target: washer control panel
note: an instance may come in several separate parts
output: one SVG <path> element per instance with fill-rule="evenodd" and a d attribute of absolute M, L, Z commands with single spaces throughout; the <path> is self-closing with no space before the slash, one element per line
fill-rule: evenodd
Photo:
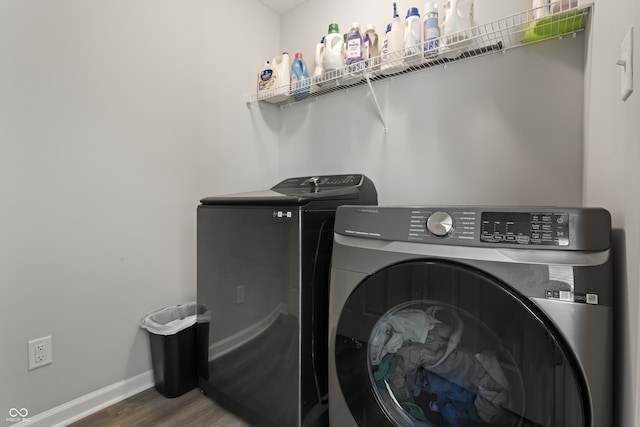
<path fill-rule="evenodd" d="M 445 206 L 431 207 L 421 206 L 389 207 L 379 206 L 343 206 L 338 208 L 335 231 L 339 234 L 383 240 L 418 243 L 463 246 L 543 249 L 558 250 L 602 250 L 610 247 L 611 221 L 609 212 L 601 208 L 545 207 L 467 207 Z"/>
<path fill-rule="evenodd" d="M 409 230 L 409 241 L 425 241 L 425 239 L 436 237 L 441 238 L 448 238 L 458 240 L 473 240 L 476 233 L 477 215 L 476 211 L 466 210 L 453 210 L 423 209 L 415 208 L 410 211 L 411 216 Z"/>
<path fill-rule="evenodd" d="M 498 212 L 483 212 L 481 218 L 480 241 L 488 243 L 500 243 L 545 245 L 568 246 L 570 242 L 569 223 L 569 214 L 565 212 L 534 212 L 530 213 Z"/>

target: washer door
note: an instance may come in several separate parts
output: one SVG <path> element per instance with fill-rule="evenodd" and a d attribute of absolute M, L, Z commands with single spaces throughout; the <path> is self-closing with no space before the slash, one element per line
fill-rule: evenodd
<path fill-rule="evenodd" d="M 582 374 L 572 353 L 553 325 L 534 304 L 498 280 L 470 267 L 451 262 L 425 260 L 397 264 L 368 277 L 350 295 L 341 313 L 336 333 L 335 360 L 338 379 L 342 393 L 355 421 L 361 426 L 549 426 L 582 427 L 590 425 L 590 409 Z"/>

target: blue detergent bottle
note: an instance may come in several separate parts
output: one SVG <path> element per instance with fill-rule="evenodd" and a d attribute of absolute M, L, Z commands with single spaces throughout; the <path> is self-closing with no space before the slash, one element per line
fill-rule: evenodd
<path fill-rule="evenodd" d="M 291 85 L 291 89 L 295 99 L 301 99 L 309 95 L 310 85 L 310 78 L 306 62 L 304 61 L 302 53 L 296 52 L 292 66 Z"/>

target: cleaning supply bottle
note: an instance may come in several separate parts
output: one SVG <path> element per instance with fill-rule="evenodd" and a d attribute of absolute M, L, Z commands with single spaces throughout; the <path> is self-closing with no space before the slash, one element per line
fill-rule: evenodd
<path fill-rule="evenodd" d="M 315 55 L 315 64 L 313 76 L 313 80 L 316 84 L 320 85 L 322 84 L 323 64 L 325 35 L 321 39 L 320 43 L 316 44 Z"/>
<path fill-rule="evenodd" d="M 371 24 L 368 24 L 364 36 L 364 56 L 366 61 L 364 66 L 368 67 L 370 73 L 375 76 L 379 70 L 379 61 L 380 51 L 379 44 L 378 35 L 375 30 L 375 26 Z"/>
<path fill-rule="evenodd" d="M 346 62 L 349 73 L 356 75 L 361 75 L 364 69 L 365 51 L 363 34 L 360 30 L 360 26 L 358 22 L 353 22 L 347 38 L 346 51 Z"/>
<path fill-rule="evenodd" d="M 345 64 L 343 45 L 344 46 L 343 37 L 339 32 L 338 24 L 333 23 L 329 25 L 329 30 L 327 35 L 325 38 L 325 45 L 322 65 L 324 73 L 330 73 L 329 78 L 336 77 L 340 75 Z"/>
<path fill-rule="evenodd" d="M 271 61 L 266 60 L 262 68 L 258 74 L 258 78 L 257 91 L 258 99 L 261 99 L 270 95 L 270 91 L 274 89 L 278 78 L 277 72 L 273 68 L 271 65 Z"/>
<path fill-rule="evenodd" d="M 389 55 L 389 34 L 391 30 L 391 24 L 388 24 L 386 30 L 385 34 L 383 38 L 381 49 L 380 61 L 382 74 L 384 74 L 389 64 L 388 64 L 390 60 Z"/>
<path fill-rule="evenodd" d="M 438 11 L 437 4 L 432 0 L 426 2 L 425 6 L 423 22 L 424 42 L 424 57 L 429 58 L 438 54 L 438 49 L 440 33 L 438 18 Z"/>
<path fill-rule="evenodd" d="M 273 103 L 285 101 L 289 97 L 290 85 L 290 67 L 288 53 L 283 51 L 282 55 L 274 57 L 271 61 L 265 61 L 265 64 L 259 73 L 258 80 L 258 99 Z"/>
<path fill-rule="evenodd" d="M 299 100 L 309 95 L 310 85 L 310 81 L 309 74 L 306 63 L 301 52 L 297 52 L 292 65 L 291 84 L 291 92 L 295 99 Z"/>
<path fill-rule="evenodd" d="M 386 60 L 383 56 L 381 67 L 381 73 L 386 75 L 400 72 L 406 69 L 406 64 L 403 58 L 404 54 L 404 34 L 401 20 L 397 12 L 397 4 L 393 2 L 394 12 L 393 20 L 385 37 L 387 37 L 387 45 Z"/>
<path fill-rule="evenodd" d="M 458 49 L 458 55 L 462 52 L 462 48 L 471 44 L 474 35 L 472 30 L 473 22 L 473 0 L 446 0 L 444 4 L 445 16 L 442 24 L 443 30 L 442 32 L 446 42 L 448 49 L 453 50 Z"/>
<path fill-rule="evenodd" d="M 422 55 L 421 38 L 421 27 L 422 25 L 419 12 L 417 7 L 412 7 L 408 9 L 405 21 L 404 30 L 405 61 L 409 64 L 415 64 L 421 62 L 423 57 Z"/>
<path fill-rule="evenodd" d="M 551 14 L 550 6 L 550 0 L 533 0 L 532 4 L 533 16 L 533 20 L 539 20 Z"/>

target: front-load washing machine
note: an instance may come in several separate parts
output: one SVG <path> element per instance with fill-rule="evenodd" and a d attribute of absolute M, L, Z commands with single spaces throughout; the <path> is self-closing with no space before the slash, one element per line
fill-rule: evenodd
<path fill-rule="evenodd" d="M 203 198 L 197 209 L 197 301 L 203 309 L 196 326 L 198 354 L 207 354 L 197 368 L 199 385 L 206 394 L 254 426 L 287 427 L 327 425 L 328 363 L 328 290 L 335 210 L 340 204 L 377 204 L 377 193 L 372 181 L 362 174 L 303 177 L 286 179 L 268 190 Z"/>
<path fill-rule="evenodd" d="M 612 425 L 612 344 L 613 291 L 610 257 L 611 214 L 601 208 L 501 207 L 412 207 L 344 206 L 337 211 L 330 285 L 329 404 L 330 426 L 501 426 L 600 427 Z"/>

